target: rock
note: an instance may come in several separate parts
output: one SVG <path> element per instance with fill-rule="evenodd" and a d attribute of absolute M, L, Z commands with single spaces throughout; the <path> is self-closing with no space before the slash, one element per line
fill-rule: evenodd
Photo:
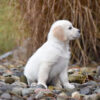
<path fill-rule="evenodd" d="M 2 92 L 11 91 L 13 87 L 11 85 L 7 84 L 0 86 L 0 89 Z"/>
<path fill-rule="evenodd" d="M 83 100 L 100 100 L 100 94 L 91 94 L 93 95 L 88 95 L 84 96 Z"/>
<path fill-rule="evenodd" d="M 39 92 L 35 97 L 35 99 L 42 99 L 40 98 L 44 97 L 44 93 L 43 92 Z"/>
<path fill-rule="evenodd" d="M 83 83 L 83 82 L 86 78 L 87 77 L 79 73 L 75 73 L 70 75 L 69 76 L 69 80 L 70 82 L 79 83 Z"/>
<path fill-rule="evenodd" d="M 69 97 L 63 92 L 61 93 L 57 96 L 57 100 L 76 100 L 74 99 Z"/>
<path fill-rule="evenodd" d="M 100 88 L 98 88 L 93 92 L 96 93 L 100 94 Z"/>
<path fill-rule="evenodd" d="M 98 66 L 97 69 L 97 76 L 100 76 L 100 66 Z"/>
<path fill-rule="evenodd" d="M 3 93 L 0 89 L 0 95 Z"/>
<path fill-rule="evenodd" d="M 76 72 L 79 72 L 81 70 L 78 68 L 72 68 L 68 70 L 68 74 L 72 74 Z"/>
<path fill-rule="evenodd" d="M 13 93 L 18 95 L 22 95 L 22 92 L 23 88 L 19 87 L 14 87 L 12 90 Z"/>
<path fill-rule="evenodd" d="M 54 90 L 51 91 L 55 94 L 58 94 L 62 92 L 63 91 L 59 90 L 56 89 Z"/>
<path fill-rule="evenodd" d="M 96 88 L 98 86 L 97 82 L 93 81 L 91 81 L 81 84 L 79 84 L 75 83 L 76 88 L 83 88 L 89 86 L 93 87 L 91 88 Z"/>
<path fill-rule="evenodd" d="M 0 68 L 0 75 L 1 75 L 5 72 L 6 68 Z"/>
<path fill-rule="evenodd" d="M 5 77 L 5 83 L 7 83 L 11 84 L 15 82 L 15 79 L 11 77 L 7 77 L 6 79 Z"/>
<path fill-rule="evenodd" d="M 11 100 L 11 95 L 8 93 L 3 93 L 1 96 L 2 99 Z"/>
<path fill-rule="evenodd" d="M 26 77 L 24 75 L 20 77 L 20 81 L 24 83 L 28 84 L 27 81 Z"/>
<path fill-rule="evenodd" d="M 20 81 L 20 78 L 18 76 L 14 76 L 14 75 L 11 77 L 15 79 L 15 81 Z"/>
<path fill-rule="evenodd" d="M 22 91 L 22 95 L 24 96 L 29 95 L 29 94 L 34 93 L 34 88 L 24 88 Z"/>
<path fill-rule="evenodd" d="M 10 100 L 22 100 L 24 99 L 17 96 L 12 96 L 12 99 Z"/>
<path fill-rule="evenodd" d="M 76 91 L 72 93 L 72 98 L 77 99 L 75 100 L 80 100 L 81 96 L 80 98 L 80 93 Z"/>
<path fill-rule="evenodd" d="M 85 88 L 81 88 L 80 91 L 81 94 L 88 95 L 92 93 L 91 89 L 87 87 L 83 87 Z"/>
<path fill-rule="evenodd" d="M 15 87 L 19 87 L 26 88 L 27 86 L 25 83 L 21 82 L 15 82 L 11 84 L 11 85 Z"/>
<path fill-rule="evenodd" d="M 54 97 L 54 94 L 52 93 L 53 92 L 48 89 L 45 89 L 39 88 L 35 90 L 36 95 L 35 98 L 36 99 L 41 99 L 43 97 Z"/>

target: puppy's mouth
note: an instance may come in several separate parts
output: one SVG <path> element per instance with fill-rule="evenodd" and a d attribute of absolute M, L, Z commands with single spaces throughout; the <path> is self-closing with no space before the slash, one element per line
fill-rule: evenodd
<path fill-rule="evenodd" d="M 78 33 L 76 37 L 77 38 L 81 37 L 80 36 L 80 33 Z"/>

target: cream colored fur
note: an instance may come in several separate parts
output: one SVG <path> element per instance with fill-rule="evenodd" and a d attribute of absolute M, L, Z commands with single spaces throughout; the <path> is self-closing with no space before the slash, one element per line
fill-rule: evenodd
<path fill-rule="evenodd" d="M 68 71 L 68 66 L 70 58 L 69 41 L 79 37 L 80 35 L 79 31 L 78 29 L 73 27 L 71 23 L 67 20 L 58 20 L 52 25 L 50 30 L 48 34 L 48 38 L 46 42 L 30 57 L 25 67 L 24 74 L 25 75 L 27 79 L 29 84 L 34 83 L 32 82 L 37 82 L 37 84 L 41 84 L 45 86 L 47 89 L 47 82 L 49 82 L 56 79 L 59 81 L 60 81 L 64 88 L 69 89 L 74 89 L 74 85 L 71 85 L 68 80 L 67 69 Z"/>

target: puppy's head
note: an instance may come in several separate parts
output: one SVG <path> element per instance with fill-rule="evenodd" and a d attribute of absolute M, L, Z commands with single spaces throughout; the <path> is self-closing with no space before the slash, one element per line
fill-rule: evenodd
<path fill-rule="evenodd" d="M 80 34 L 80 33 L 79 29 L 78 29 L 74 27 L 73 27 L 72 23 L 67 20 L 59 20 L 57 21 L 51 26 L 50 33 L 52 33 L 53 37 L 54 37 L 59 40 L 62 41 L 72 40 L 78 38 L 79 38 Z"/>

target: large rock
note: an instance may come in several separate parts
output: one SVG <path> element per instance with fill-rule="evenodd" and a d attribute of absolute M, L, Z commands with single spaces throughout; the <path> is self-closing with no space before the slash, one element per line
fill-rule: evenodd
<path fill-rule="evenodd" d="M 2 99 L 7 100 L 11 100 L 11 95 L 8 93 L 3 93 L 1 96 Z"/>
<path fill-rule="evenodd" d="M 25 96 L 30 95 L 28 94 L 33 94 L 34 92 L 34 88 L 24 88 L 22 91 L 22 95 Z"/>
<path fill-rule="evenodd" d="M 7 83 L 11 84 L 15 82 L 15 79 L 11 77 L 6 77 L 5 79 L 5 83 Z"/>
<path fill-rule="evenodd" d="M 17 81 L 19 82 L 15 82 L 12 84 L 10 84 L 14 87 L 19 87 L 26 88 L 27 86 L 25 83 L 21 82 Z"/>
<path fill-rule="evenodd" d="M 83 83 L 86 78 L 87 77 L 79 73 L 75 73 L 71 75 L 69 75 L 69 80 L 70 82 L 79 83 Z"/>
<path fill-rule="evenodd" d="M 23 88 L 19 87 L 14 87 L 12 90 L 13 93 L 17 95 L 22 95 L 22 92 Z"/>

